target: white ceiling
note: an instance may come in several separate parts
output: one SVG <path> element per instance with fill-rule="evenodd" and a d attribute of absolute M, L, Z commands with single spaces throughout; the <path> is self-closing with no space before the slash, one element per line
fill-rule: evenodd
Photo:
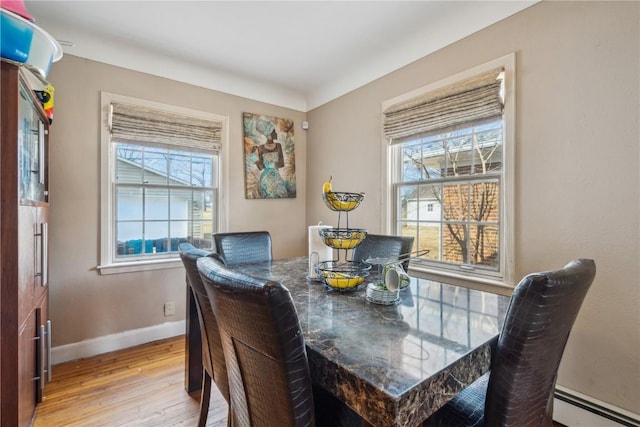
<path fill-rule="evenodd" d="M 38 24 L 58 40 L 72 42 L 73 46 L 62 45 L 65 53 L 152 74 L 302 111 L 308 111 L 530 6 L 537 1 L 215 1 L 27 1 L 25 5 Z"/>

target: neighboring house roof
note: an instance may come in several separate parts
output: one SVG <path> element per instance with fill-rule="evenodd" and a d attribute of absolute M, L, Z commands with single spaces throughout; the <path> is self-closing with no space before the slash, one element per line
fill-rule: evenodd
<path fill-rule="evenodd" d="M 139 176 L 140 172 L 139 170 L 143 169 L 146 181 L 151 184 L 166 184 L 168 178 L 170 184 L 186 186 L 192 186 L 189 181 L 174 177 L 170 177 L 165 173 L 149 167 L 143 167 L 138 163 L 129 159 L 117 158 L 118 163 L 117 168 L 118 174 L 129 174 L 132 176 Z"/>

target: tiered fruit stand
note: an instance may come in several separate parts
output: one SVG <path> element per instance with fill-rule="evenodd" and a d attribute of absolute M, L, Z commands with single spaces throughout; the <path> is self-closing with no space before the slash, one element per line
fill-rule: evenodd
<path fill-rule="evenodd" d="M 318 230 L 320 235 L 326 245 L 336 250 L 337 258 L 330 260 L 322 260 L 318 265 L 318 272 L 328 289 L 342 291 L 352 291 L 357 289 L 359 285 L 363 283 L 369 272 L 371 265 L 366 263 L 347 260 L 348 251 L 354 249 L 363 241 L 367 234 L 367 230 L 349 227 L 348 213 L 359 206 L 364 197 L 364 193 L 358 193 L 323 191 L 323 200 L 328 208 L 338 212 L 338 226 L 334 228 L 326 228 Z M 346 218 L 346 228 L 339 228 L 343 211 Z M 345 254 L 341 260 L 341 253 Z"/>

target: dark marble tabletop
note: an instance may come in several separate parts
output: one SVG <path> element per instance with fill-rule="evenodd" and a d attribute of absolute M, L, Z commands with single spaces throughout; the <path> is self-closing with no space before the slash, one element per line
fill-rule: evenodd
<path fill-rule="evenodd" d="M 296 258 L 269 263 L 241 264 L 228 267 L 247 274 L 279 281 L 290 290 L 298 314 L 306 343 L 313 381 L 345 403 L 373 426 L 416 426 L 465 387 L 488 370 L 491 351 L 508 305 L 508 297 L 412 277 L 410 286 L 400 292 L 400 304 L 388 306 L 373 304 L 365 299 L 366 282 L 355 291 L 342 293 L 326 289 L 324 284 L 307 280 L 307 258 Z M 369 281 L 377 279 L 373 273 Z"/>

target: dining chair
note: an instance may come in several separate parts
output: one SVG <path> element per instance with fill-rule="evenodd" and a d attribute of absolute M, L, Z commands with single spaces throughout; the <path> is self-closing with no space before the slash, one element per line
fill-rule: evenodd
<path fill-rule="evenodd" d="M 352 259 L 354 261 L 362 262 L 369 258 L 382 258 L 397 259 L 411 254 L 414 240 L 413 236 L 382 235 L 372 234 L 368 234 L 361 243 L 353 250 Z M 401 264 L 405 271 L 408 271 L 410 261 L 407 257 Z"/>
<path fill-rule="evenodd" d="M 584 298 L 595 276 L 595 264 L 593 260 L 579 259 L 570 262 L 560 270 L 530 274 L 522 279 L 513 292 L 492 360 L 490 371 L 463 391 L 426 421 L 423 427 L 465 426 L 552 427 L 553 403 L 557 372 L 567 340 Z"/>
<path fill-rule="evenodd" d="M 206 426 L 210 400 L 212 379 L 225 399 L 229 404 L 229 391 L 227 373 L 220 335 L 217 322 L 197 267 L 197 260 L 203 257 L 210 257 L 220 263 L 219 255 L 198 249 L 188 243 L 181 243 L 178 248 L 180 256 L 186 271 L 187 282 L 195 297 L 197 313 L 201 332 L 202 346 L 202 358 L 203 372 L 199 419 L 198 426 L 202 427 Z"/>
<path fill-rule="evenodd" d="M 221 256 L 227 266 L 240 263 L 267 261 L 272 261 L 272 245 L 270 233 L 266 231 L 254 231 L 252 232 L 241 232 L 215 233 L 213 237 L 216 248 L 216 252 Z"/>
<path fill-rule="evenodd" d="M 315 419 L 313 392 L 305 344 L 296 310 L 288 290 L 279 282 L 256 278 L 228 270 L 221 264 L 210 258 L 203 257 L 198 260 L 197 265 L 219 325 L 228 373 L 232 423 L 233 427 L 282 427 L 315 426 Z"/>

